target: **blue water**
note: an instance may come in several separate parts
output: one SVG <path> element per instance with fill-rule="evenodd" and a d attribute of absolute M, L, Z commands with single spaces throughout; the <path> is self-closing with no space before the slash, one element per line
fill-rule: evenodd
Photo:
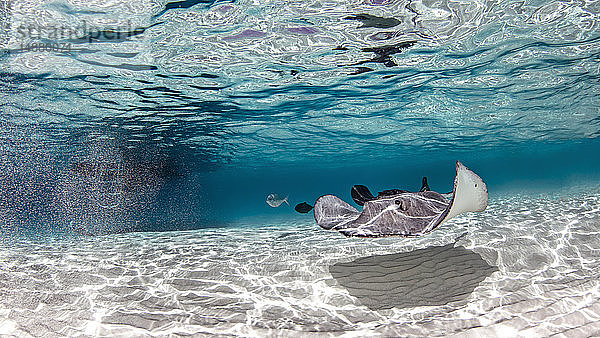
<path fill-rule="evenodd" d="M 600 219 L 600 10 L 599 2 L 370 0 L 366 1 L 217 1 L 117 0 L 101 2 L 0 0 L 0 335 L 26 336 L 219 334 L 249 336 L 329 334 L 371 336 L 449 335 L 502 336 L 588 336 L 600 333 L 598 227 Z M 318 228 L 311 213 L 297 214 L 292 206 L 332 193 L 351 203 L 350 187 L 363 183 L 374 192 L 394 188 L 416 191 L 425 175 L 433 191 L 451 192 L 457 159 L 477 173 L 488 186 L 490 206 L 483 212 L 462 215 L 420 238 L 356 239 Z M 270 193 L 288 196 L 291 206 L 270 207 L 265 201 Z M 459 288 L 452 298 L 434 293 L 445 288 Z M 419 295 L 418 283 L 425 283 L 433 295 Z M 436 271 L 449 278 L 435 278 Z"/>
<path fill-rule="evenodd" d="M 379 189 L 398 187 L 417 188 L 421 176 L 428 176 L 435 190 L 451 191 L 454 161 L 461 160 L 485 178 L 491 194 L 514 191 L 558 191 L 573 184 L 594 186 L 598 183 L 600 121 L 598 106 L 600 54 L 595 2 L 577 5 L 512 2 L 484 5 L 447 3 L 436 5 L 412 1 L 353 4 L 285 3 L 269 4 L 178 2 L 128 7 L 127 2 L 115 2 L 102 7 L 55 2 L 26 6 L 13 3 L 4 8 L 2 73 L 0 77 L 3 192 L 1 207 L 9 229 L 42 227 L 61 232 L 73 227 L 102 232 L 185 229 L 224 225 L 252 215 L 293 214 L 291 208 L 270 209 L 263 200 L 271 192 L 288 195 L 293 203 L 312 202 L 319 196 L 331 192 L 346 197 L 352 184 L 363 184 Z M 40 19 L 32 20 L 37 7 Z"/>

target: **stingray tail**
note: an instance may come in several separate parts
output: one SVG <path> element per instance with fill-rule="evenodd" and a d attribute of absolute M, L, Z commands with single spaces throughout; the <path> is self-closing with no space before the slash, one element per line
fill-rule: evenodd
<path fill-rule="evenodd" d="M 290 196 L 286 196 L 283 201 L 289 206 L 291 206 L 288 200 L 288 197 Z"/>

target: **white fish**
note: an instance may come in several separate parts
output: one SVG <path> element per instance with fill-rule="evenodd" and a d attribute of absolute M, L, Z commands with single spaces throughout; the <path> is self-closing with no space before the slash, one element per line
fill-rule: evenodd
<path fill-rule="evenodd" d="M 286 198 L 282 198 L 277 194 L 270 194 L 267 196 L 266 203 L 272 207 L 278 207 L 284 202 L 289 205 L 290 205 L 288 201 L 288 196 L 284 197 Z"/>

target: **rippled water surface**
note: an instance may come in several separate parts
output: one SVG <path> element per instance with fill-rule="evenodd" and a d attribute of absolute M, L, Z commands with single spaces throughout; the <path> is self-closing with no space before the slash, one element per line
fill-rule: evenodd
<path fill-rule="evenodd" d="M 600 4 L 596 1 L 272 1 L 42 1 L 2 0 L 0 12 L 0 335 L 151 335 L 215 333 L 241 335 L 404 335 L 544 335 L 586 336 L 599 334 L 597 238 L 600 185 Z M 463 215 L 422 238 L 352 239 L 318 229 L 311 216 L 294 213 L 293 206 L 331 192 L 350 202 L 350 186 L 363 183 L 375 191 L 394 188 L 419 190 L 421 176 L 428 176 L 433 191 L 450 192 L 457 159 L 483 177 L 490 194 L 490 206 L 484 213 Z M 269 193 L 288 195 L 292 207 L 270 208 L 264 201 Z M 413 280 L 427 286 L 415 289 L 408 281 Z"/>

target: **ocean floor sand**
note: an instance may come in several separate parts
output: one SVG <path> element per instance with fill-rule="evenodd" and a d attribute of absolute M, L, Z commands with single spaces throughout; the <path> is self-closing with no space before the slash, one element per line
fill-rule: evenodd
<path fill-rule="evenodd" d="M 44 238 L 38 239 L 17 238 L 0 243 L 0 334 L 23 336 L 74 336 L 79 335 L 142 336 L 203 334 L 304 336 L 417 335 L 439 336 L 516 335 L 546 336 L 555 334 L 572 337 L 600 334 L 600 195 L 580 194 L 569 196 L 528 197 L 517 195 L 492 200 L 486 212 L 460 216 L 425 237 L 368 239 L 346 238 L 337 233 L 319 229 L 310 216 L 260 226 L 252 222 L 235 227 L 179 232 L 134 233 L 89 237 Z"/>

